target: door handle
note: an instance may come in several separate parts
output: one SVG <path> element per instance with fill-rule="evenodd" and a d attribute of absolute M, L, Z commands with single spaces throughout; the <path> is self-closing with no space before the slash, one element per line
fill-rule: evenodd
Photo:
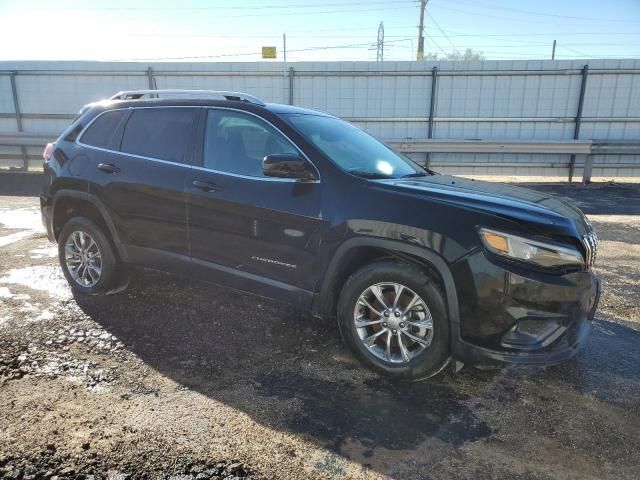
<path fill-rule="evenodd" d="M 107 173 L 118 173 L 120 172 L 120 168 L 115 165 L 111 164 L 99 163 L 96 168 Z"/>
<path fill-rule="evenodd" d="M 193 186 L 197 188 L 206 192 L 222 191 L 222 187 L 212 182 L 205 182 L 196 180 L 192 182 Z"/>

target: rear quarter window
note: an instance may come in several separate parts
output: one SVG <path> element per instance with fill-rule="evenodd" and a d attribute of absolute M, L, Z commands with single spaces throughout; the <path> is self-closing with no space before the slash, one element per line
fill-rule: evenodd
<path fill-rule="evenodd" d="M 111 148 L 115 147 L 112 143 L 119 124 L 126 114 L 126 110 L 115 110 L 108 111 L 100 115 L 92 122 L 84 133 L 81 138 L 81 142 L 87 145 L 104 148 Z"/>

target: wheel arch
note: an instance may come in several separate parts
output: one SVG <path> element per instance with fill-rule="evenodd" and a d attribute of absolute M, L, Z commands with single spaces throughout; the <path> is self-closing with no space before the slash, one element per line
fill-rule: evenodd
<path fill-rule="evenodd" d="M 122 260 L 126 262 L 126 252 L 122 246 L 115 226 L 108 209 L 100 199 L 94 195 L 84 192 L 73 190 L 59 190 L 54 197 L 52 212 L 52 232 L 55 240 L 58 241 L 59 234 L 67 220 L 75 216 L 83 216 L 90 219 L 103 228 L 113 246 Z"/>
<path fill-rule="evenodd" d="M 452 274 L 446 261 L 435 251 L 416 245 L 412 245 L 388 239 L 368 238 L 362 238 L 358 237 L 347 240 L 338 247 L 327 268 L 320 285 L 319 291 L 314 295 L 312 311 L 315 316 L 330 318 L 336 315 L 337 299 L 342 285 L 348 276 L 366 263 L 385 258 L 397 258 L 403 261 L 417 265 L 428 270 L 440 279 L 444 292 L 451 330 L 451 337 L 452 345 L 459 336 L 459 314 L 457 294 Z"/>

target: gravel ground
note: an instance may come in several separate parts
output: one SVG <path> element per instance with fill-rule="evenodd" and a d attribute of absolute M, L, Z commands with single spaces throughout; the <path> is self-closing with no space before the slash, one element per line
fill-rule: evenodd
<path fill-rule="evenodd" d="M 152 271 L 135 271 L 129 291 L 111 297 L 73 297 L 57 265 L 56 249 L 44 238 L 35 197 L 0 197 L 0 478 L 192 478 L 316 479 L 335 478 L 459 479 L 463 478 L 524 479 L 565 479 L 640 478 L 640 189 L 637 185 L 577 187 L 535 185 L 575 199 L 589 215 L 602 239 L 596 271 L 602 276 L 604 292 L 593 333 L 586 348 L 570 363 L 551 368 L 508 368 L 488 372 L 468 368 L 417 384 L 395 384 L 362 368 L 341 343 L 335 327 L 282 305 Z"/>

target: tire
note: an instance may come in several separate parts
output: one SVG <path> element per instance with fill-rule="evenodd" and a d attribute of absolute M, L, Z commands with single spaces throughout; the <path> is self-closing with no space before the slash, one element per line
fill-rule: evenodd
<path fill-rule="evenodd" d="M 103 230 L 86 217 L 72 217 L 63 227 L 58 238 L 58 251 L 59 261 L 65 277 L 73 290 L 78 293 L 88 295 L 103 295 L 109 293 L 116 283 L 123 270 L 120 260 L 116 253 L 114 248 Z M 86 253 L 84 259 L 95 267 L 99 263 L 100 271 L 94 268 L 74 268 L 73 265 L 82 265 L 82 260 L 77 260 L 84 250 Z M 88 250 L 78 249 L 78 243 L 84 246 L 92 245 Z M 77 279 L 83 276 L 79 273 L 84 273 L 85 281 Z"/>
<path fill-rule="evenodd" d="M 342 337 L 361 362 L 378 373 L 395 378 L 414 381 L 429 378 L 441 372 L 450 362 L 449 323 L 444 294 L 438 282 L 427 272 L 413 265 L 393 260 L 384 260 L 367 265 L 356 272 L 345 282 L 338 302 L 338 323 Z M 385 311 L 374 291 L 381 294 L 390 317 L 383 316 Z M 392 309 L 397 291 L 401 292 L 398 298 L 397 309 Z M 372 336 L 377 337 L 371 346 L 365 345 L 365 337 L 370 343 Z M 419 297 L 411 308 L 412 294 Z M 356 326 L 357 316 L 364 326 Z M 361 302 L 362 297 L 370 306 Z M 400 316 L 395 316 L 397 310 Z"/>

